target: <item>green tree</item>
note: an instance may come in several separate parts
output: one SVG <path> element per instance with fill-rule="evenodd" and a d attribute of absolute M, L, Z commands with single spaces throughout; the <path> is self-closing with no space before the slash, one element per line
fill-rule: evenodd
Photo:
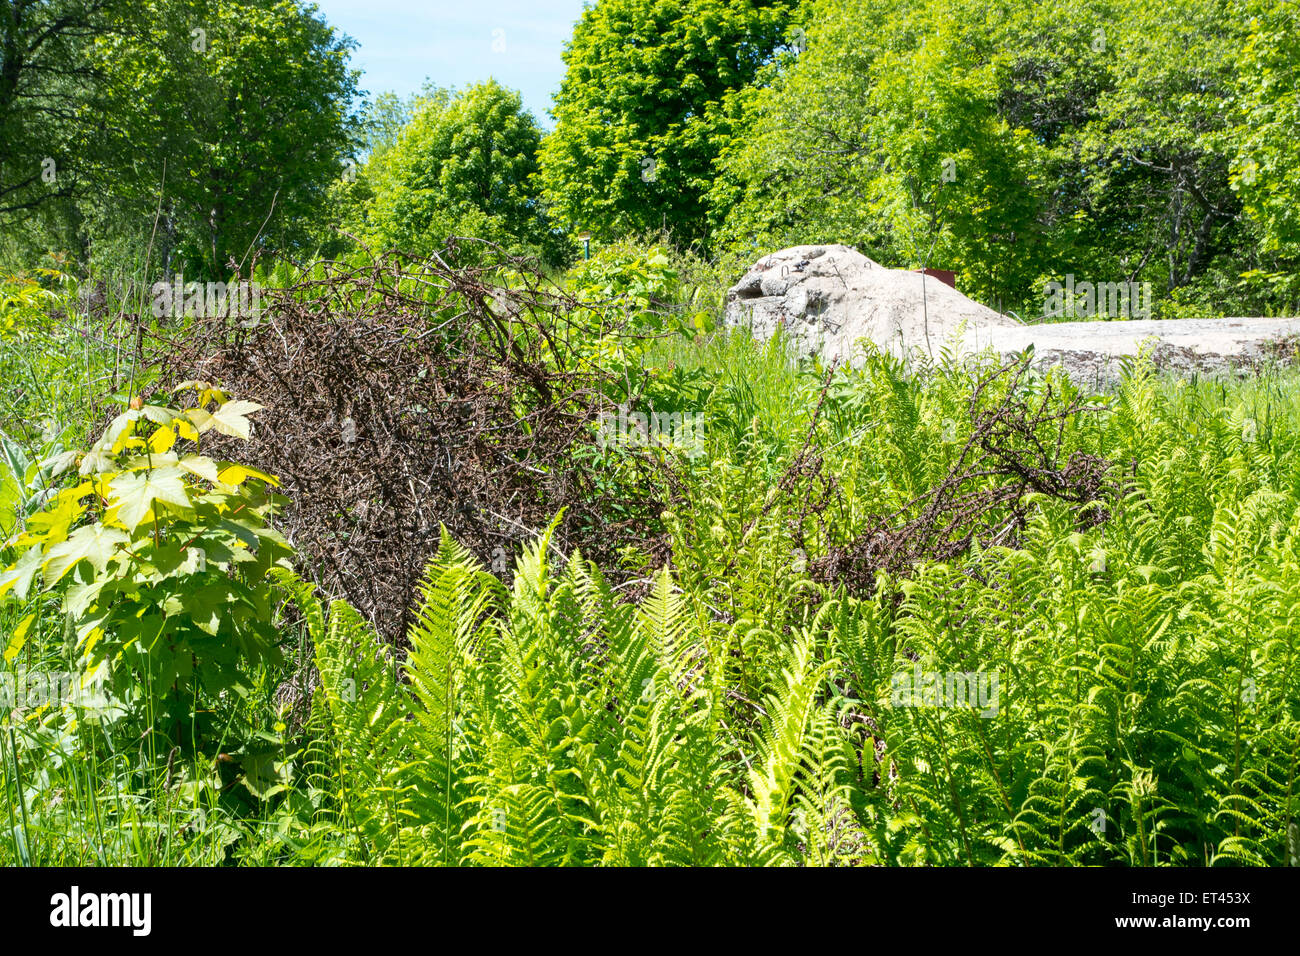
<path fill-rule="evenodd" d="M 1096 226 L 1086 241 L 1095 261 L 1104 261 L 1107 251 L 1120 260 L 1116 271 L 1151 279 L 1168 291 L 1189 286 L 1212 271 L 1217 257 L 1225 264 L 1247 253 L 1254 245 L 1242 232 L 1241 204 L 1229 188 L 1227 159 L 1219 145 L 1229 125 L 1228 97 L 1237 71 L 1243 30 L 1230 0 L 1174 0 L 1161 8 L 1127 7 L 1105 27 L 1105 60 L 1110 77 L 1109 88 L 1099 95 L 1095 117 L 1077 133 L 1077 145 L 1086 175 L 1089 211 Z"/>
<path fill-rule="evenodd" d="M 18 266 L 28 264 L 47 250 L 79 247 L 76 199 L 93 188 L 91 172 L 111 147 L 105 124 L 112 116 L 103 94 L 104 76 L 86 54 L 90 40 L 138 20 L 138 11 L 123 0 L 0 0 L 0 245 L 0 256 Z"/>
<path fill-rule="evenodd" d="M 322 258 L 336 258 L 346 255 L 356 247 L 356 231 L 365 220 L 366 210 L 375 200 L 373 177 L 365 175 L 366 164 L 372 164 L 398 141 L 402 132 L 411 121 L 421 98 L 415 94 L 403 98 L 392 92 L 384 92 L 362 104 L 357 116 L 359 147 L 356 155 L 345 158 L 342 173 L 329 187 L 313 221 L 313 236 L 309 243 Z"/>
<path fill-rule="evenodd" d="M 450 235 L 470 236 L 496 242 L 514 253 L 535 253 L 555 264 L 565 258 L 565 244 L 550 224 L 544 208 L 534 195 L 541 131 L 531 114 L 523 109 L 520 96 L 492 80 L 455 94 L 446 90 L 430 90 L 415 104 L 414 117 L 392 144 L 375 153 L 353 186 L 370 200 L 359 208 L 360 221 L 354 224 L 371 246 L 426 254 L 440 248 Z"/>
<path fill-rule="evenodd" d="M 91 144 L 103 119 L 95 96 L 99 78 L 84 54 L 86 38 L 109 28 L 114 15 L 125 7 L 114 0 L 5 0 L 0 3 L 0 213 L 23 212 L 74 195 Z"/>
<path fill-rule="evenodd" d="M 1300 144 L 1295 132 L 1300 129 L 1300 7 L 1282 0 L 1261 0 L 1246 5 L 1250 29 L 1237 75 L 1235 103 L 1240 121 L 1231 149 L 1232 160 L 1232 187 L 1240 193 L 1246 210 L 1260 228 L 1261 278 L 1277 285 L 1289 298 L 1293 309 L 1300 294 Z"/>
<path fill-rule="evenodd" d="M 756 85 L 732 98 L 731 109 L 744 117 L 740 132 L 724 150 L 710 198 L 712 219 L 720 242 L 761 252 L 778 245 L 839 241 L 852 244 L 892 266 L 936 264 L 962 271 L 964 287 L 988 299 L 1018 304 L 1029 293 L 1043 253 L 1040 225 L 1045 196 L 1037 170 L 1045 158 L 1041 140 L 1007 122 L 999 112 L 1001 54 L 997 27 L 1005 11 L 986 11 L 973 3 L 957 11 L 934 3 L 923 8 L 896 0 L 872 0 L 865 5 L 831 0 L 810 7 L 806 52 L 773 64 Z"/>
<path fill-rule="evenodd" d="M 233 4 L 206 0 L 147 0 L 147 26 L 138 34 L 126 30 L 94 38 L 92 56 L 108 76 L 115 150 L 97 172 L 104 199 L 86 204 L 97 232 L 146 239 L 156 231 L 161 247 L 156 259 L 168 272 L 180 268 L 198 278 L 218 274 L 257 251 L 293 251 L 303 248 L 330 184 L 342 175 L 345 161 L 357 148 L 356 125 L 347 115 L 356 92 L 356 72 L 348 68 L 349 45 L 310 8 L 291 0 L 246 0 Z"/>
<path fill-rule="evenodd" d="M 610 239 L 631 233 L 669 228 L 680 241 L 705 238 L 704 198 L 713 179 L 713 160 L 731 132 L 731 119 L 721 107 L 726 94 L 746 86 L 779 49 L 801 42 L 792 0 L 603 0 L 586 9 L 565 52 L 567 71 L 553 109 L 558 125 L 542 147 L 542 176 L 547 196 L 564 222 L 591 230 L 598 238 Z"/>
<path fill-rule="evenodd" d="M 930 262 L 958 270 L 963 288 L 992 304 L 1038 313 L 1042 306 L 1041 281 L 1071 273 L 1086 281 L 1150 281 L 1171 313 L 1279 309 L 1277 290 L 1249 277 L 1279 258 L 1260 243 L 1261 231 L 1285 225 L 1290 195 L 1278 172 L 1288 167 L 1294 98 L 1285 79 L 1295 75 L 1294 36 L 1281 0 L 1179 0 L 1158 10 L 1100 0 L 1068 0 L 1048 6 L 1013 0 L 992 7 L 965 1 L 815 0 L 808 9 L 808 50 L 797 58 L 779 60 L 729 101 L 739 129 L 722 153 L 710 199 L 710 219 L 721 244 L 758 251 L 803 242 L 847 241 L 894 266 Z M 1265 170 L 1258 189 L 1236 193 L 1230 169 L 1237 160 L 1241 169 Z M 1251 24 L 1245 10 L 1273 11 Z"/>

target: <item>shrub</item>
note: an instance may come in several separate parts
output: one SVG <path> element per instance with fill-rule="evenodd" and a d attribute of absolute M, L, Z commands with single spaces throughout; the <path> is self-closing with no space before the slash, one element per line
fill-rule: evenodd
<path fill-rule="evenodd" d="M 221 390 L 204 383 L 184 383 L 172 395 L 196 394 L 197 401 L 185 408 L 163 403 L 168 396 L 134 397 L 89 451 L 67 451 L 49 464 L 55 476 L 76 470 L 77 483 L 62 490 L 9 543 L 19 556 L 0 576 L 0 598 L 10 592 L 20 601 L 35 593 L 58 594 L 83 675 L 107 672 L 109 688 L 123 700 L 155 707 L 154 718 L 171 738 L 196 711 L 195 699 L 201 690 L 213 693 L 244 687 L 244 664 L 279 658 L 268 572 L 291 556 L 292 548 L 268 523 L 283 500 L 269 491 L 277 480 L 257 469 L 203 455 L 204 437 L 213 433 L 249 439 L 255 403 L 233 400 Z M 18 652 L 36 612 L 19 624 L 7 653 Z"/>
<path fill-rule="evenodd" d="M 50 312 L 65 305 L 67 292 L 74 280 L 70 276 L 52 269 L 39 269 L 36 274 L 63 289 L 62 293 L 48 287 L 37 279 L 22 275 L 0 276 L 0 338 L 11 337 L 22 333 L 34 326 L 46 324 Z"/>

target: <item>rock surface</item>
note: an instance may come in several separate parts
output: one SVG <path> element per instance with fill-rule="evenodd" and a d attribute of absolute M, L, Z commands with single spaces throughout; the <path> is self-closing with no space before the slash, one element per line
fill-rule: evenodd
<path fill-rule="evenodd" d="M 963 338 L 962 351 L 977 351 L 990 347 L 1004 357 L 1034 345 L 1034 362 L 1043 366 L 1061 364 L 1077 382 L 1102 385 L 1119 377 L 1123 357 L 1136 355 L 1144 343 L 1149 345 L 1155 367 L 1179 373 L 1233 373 L 1257 368 L 1271 362 L 1290 363 L 1300 340 L 1300 319 L 1244 318 L 1212 319 L 1132 320 L 1052 323 L 1004 328 L 969 329 Z"/>
<path fill-rule="evenodd" d="M 846 245 L 797 246 L 763 257 L 728 292 L 725 320 L 729 326 L 749 326 L 756 338 L 767 339 L 781 326 L 799 352 L 842 362 L 859 363 L 864 355 L 863 339 L 900 358 L 919 352 L 939 356 L 944 349 L 955 355 L 991 350 L 1005 357 L 1033 346 L 1036 365 L 1062 364 L 1079 382 L 1102 384 L 1119 376 L 1122 357 L 1136 355 L 1144 345 L 1150 346 L 1156 366 L 1178 372 L 1232 372 L 1274 361 L 1290 361 L 1300 344 L 1300 319 L 1239 318 L 1171 320 L 1127 320 L 1024 324 L 979 304 L 932 277 L 881 266 Z"/>
<path fill-rule="evenodd" d="M 863 355 L 857 340 L 866 339 L 902 358 L 914 347 L 932 348 L 935 354 L 962 328 L 1013 327 L 1019 323 L 971 300 L 939 280 L 914 272 L 883 267 L 846 245 L 797 246 L 769 255 L 757 262 L 727 294 L 726 324 L 750 326 L 756 338 L 767 339 L 781 326 L 797 349 L 808 354 L 820 353 L 827 361 L 851 362 Z"/>

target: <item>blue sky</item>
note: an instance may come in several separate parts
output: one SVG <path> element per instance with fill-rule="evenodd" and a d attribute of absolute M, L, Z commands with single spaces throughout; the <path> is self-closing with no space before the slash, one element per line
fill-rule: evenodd
<path fill-rule="evenodd" d="M 580 0 L 349 0 L 314 0 L 329 23 L 359 43 L 352 56 L 352 66 L 363 70 L 360 86 L 374 94 L 390 90 L 402 96 L 420 90 L 426 77 L 439 86 L 461 87 L 491 77 L 522 93 L 524 104 L 547 129 L 554 125 L 546 112 L 563 76 L 562 50 L 584 8 Z"/>

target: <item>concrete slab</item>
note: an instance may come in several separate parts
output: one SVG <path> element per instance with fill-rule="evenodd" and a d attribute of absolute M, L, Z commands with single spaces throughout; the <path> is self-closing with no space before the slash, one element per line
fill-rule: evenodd
<path fill-rule="evenodd" d="M 1143 345 L 1149 343 L 1156 367 L 1184 374 L 1195 372 L 1214 374 L 1248 371 L 1273 362 L 1290 362 L 1300 346 L 1300 319 L 1239 317 L 1218 319 L 1126 320 L 970 327 L 962 331 L 961 352 L 978 351 L 989 348 L 1005 356 L 1033 347 L 1035 363 L 1044 366 L 1061 364 L 1079 381 L 1099 383 L 1117 378 L 1123 356 L 1136 356 Z"/>

